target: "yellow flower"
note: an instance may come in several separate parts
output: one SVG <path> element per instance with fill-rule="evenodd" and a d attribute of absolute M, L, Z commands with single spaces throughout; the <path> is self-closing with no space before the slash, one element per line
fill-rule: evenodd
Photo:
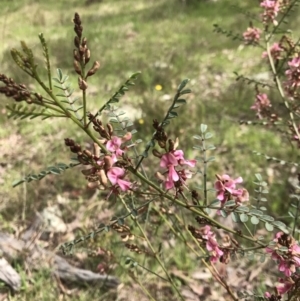
<path fill-rule="evenodd" d="M 144 119 L 141 118 L 138 120 L 139 124 L 144 124 Z"/>
<path fill-rule="evenodd" d="M 162 90 L 162 86 L 158 84 L 158 85 L 155 86 L 155 88 L 157 91 L 161 91 Z"/>

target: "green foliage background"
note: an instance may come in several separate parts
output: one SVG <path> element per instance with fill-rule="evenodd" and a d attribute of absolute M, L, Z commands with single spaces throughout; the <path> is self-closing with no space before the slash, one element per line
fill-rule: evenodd
<path fill-rule="evenodd" d="M 210 178 L 213 183 L 215 173 L 227 173 L 234 177 L 241 175 L 245 181 L 245 187 L 251 192 L 255 173 L 259 173 L 270 183 L 269 205 L 278 217 L 286 214 L 289 184 L 287 180 L 294 171 L 290 166 L 282 166 L 275 162 L 269 162 L 253 153 L 253 149 L 275 157 L 297 162 L 296 150 L 285 140 L 280 138 L 277 133 L 258 126 L 239 126 L 239 120 L 254 120 L 256 115 L 249 109 L 254 100 L 254 93 L 251 87 L 235 82 L 234 70 L 244 75 L 266 77 L 267 67 L 261 61 L 261 49 L 247 48 L 238 40 L 234 41 L 213 32 L 213 24 L 217 23 L 226 29 L 242 34 L 249 24 L 249 20 L 240 11 L 260 12 L 256 2 L 240 1 L 236 7 L 237 2 L 228 0 L 211 1 L 149 0 L 104 0 L 88 4 L 78 0 L 59 1 L 49 0 L 25 0 L 9 1 L 1 0 L 0 5 L 0 72 L 8 75 L 21 83 L 35 85 L 14 64 L 9 54 L 10 48 L 18 46 L 19 40 L 23 40 L 42 57 L 37 35 L 42 31 L 48 42 L 53 65 L 69 74 L 74 88 L 77 84 L 77 77 L 73 69 L 72 51 L 74 34 L 72 20 L 75 11 L 80 13 L 91 53 L 91 60 L 100 60 L 101 67 L 97 74 L 91 78 L 88 94 L 90 110 L 96 110 L 114 93 L 130 74 L 141 70 L 142 75 L 135 88 L 128 92 L 121 102 L 131 116 L 136 116 L 135 124 L 138 131 L 137 135 L 146 142 L 152 133 L 152 119 L 161 117 L 168 104 L 168 99 L 174 95 L 176 87 L 181 80 L 187 77 L 191 79 L 189 87 L 193 90 L 186 107 L 179 111 L 179 117 L 169 129 L 174 138 L 179 137 L 181 147 L 190 157 L 194 157 L 192 136 L 197 133 L 200 123 L 206 123 L 214 134 L 215 154 L 217 160 L 209 171 Z M 3 155 L 0 164 L 0 196 L 2 200 L 0 212 L 1 228 L 13 232 L 13 224 L 28 223 L 35 211 L 54 201 L 57 194 L 75 195 L 76 202 L 72 205 L 73 211 L 92 194 L 85 186 L 85 180 L 71 170 L 58 178 L 52 177 L 11 190 L 11 182 L 31 172 L 37 172 L 46 166 L 59 162 L 68 162 L 70 156 L 62 140 L 67 137 L 86 143 L 90 142 L 73 128 L 63 121 L 7 121 L 5 105 L 10 101 L 0 96 L 0 150 Z M 299 13 L 295 12 L 289 26 L 292 30 L 300 27 Z M 66 219 L 71 219 L 71 212 L 64 212 Z M 159 92 L 156 88 L 157 84 L 163 87 Z"/>

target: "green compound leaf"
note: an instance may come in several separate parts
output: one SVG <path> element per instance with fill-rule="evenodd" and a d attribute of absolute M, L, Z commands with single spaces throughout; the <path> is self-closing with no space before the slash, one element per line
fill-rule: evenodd
<path fill-rule="evenodd" d="M 42 179 L 47 175 L 52 174 L 58 175 L 70 168 L 80 165 L 80 163 L 76 162 L 78 163 L 70 163 L 69 165 L 62 163 L 58 163 L 57 165 L 48 167 L 47 169 L 42 171 L 38 174 L 30 174 L 23 178 L 24 179 L 17 180 L 12 183 L 12 186 L 15 187 L 25 182 L 30 183 L 28 182 L 34 181 L 38 181 Z"/>

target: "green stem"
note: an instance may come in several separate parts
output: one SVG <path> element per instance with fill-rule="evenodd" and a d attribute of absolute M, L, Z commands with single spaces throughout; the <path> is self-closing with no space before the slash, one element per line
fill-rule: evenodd
<path fill-rule="evenodd" d="M 223 286 L 234 301 L 238 301 L 238 299 L 237 299 L 225 280 L 222 279 L 217 270 L 213 265 L 211 262 L 210 266 L 202 257 L 201 259 L 202 263 L 208 268 L 212 275 L 220 284 L 222 286 Z M 196 244 L 203 254 L 206 254 L 206 252 L 199 243 L 199 242 L 192 234 L 183 222 L 182 222 L 177 214 L 175 214 L 175 216 L 179 223 L 181 223 L 184 227 L 186 231 L 189 235 L 195 242 Z"/>
<path fill-rule="evenodd" d="M 147 235 L 144 231 L 144 230 L 140 224 L 134 216 L 132 216 L 132 219 L 136 225 L 139 229 L 146 241 L 153 254 L 153 255 L 165 273 L 167 277 L 169 282 L 175 290 L 180 298 L 184 301 L 184 299 L 179 290 L 175 284 L 173 280 L 165 267 L 159 256 L 152 245 Z M 119 198 L 122 202 L 124 206 L 128 212 L 131 212 L 130 208 L 127 205 L 121 196 L 119 196 Z"/>
<path fill-rule="evenodd" d="M 167 282 L 168 282 L 168 279 L 165 278 L 154 272 L 149 269 L 138 263 L 137 263 L 139 267 L 154 275 L 159 278 Z"/>
<path fill-rule="evenodd" d="M 151 299 L 148 300 L 155 301 L 157 300 L 155 299 L 154 299 L 150 293 L 143 285 L 138 278 L 134 277 L 135 278 L 134 280 L 138 282 L 139 285 L 145 294 L 146 295 Z"/>
<path fill-rule="evenodd" d="M 270 50 L 270 46 L 268 40 L 266 43 L 267 47 L 267 51 L 270 64 L 275 81 L 277 88 L 283 101 L 285 106 L 287 109 L 289 113 L 292 124 L 292 125 L 299 140 L 300 140 L 300 135 L 297 127 L 295 122 L 293 113 L 290 108 L 289 105 L 288 101 L 285 99 L 284 92 L 282 88 L 281 83 L 277 74 L 275 66 L 273 60 Z"/>
<path fill-rule="evenodd" d="M 83 95 L 83 123 L 85 128 L 86 128 L 87 122 L 87 115 L 86 111 L 87 113 L 86 106 L 86 90 L 83 90 L 82 97 Z"/>
<path fill-rule="evenodd" d="M 207 197 L 207 168 L 206 155 L 205 142 L 204 133 L 202 133 L 202 138 L 203 156 L 203 180 L 204 198 L 204 202 L 207 207 L 208 200 Z"/>

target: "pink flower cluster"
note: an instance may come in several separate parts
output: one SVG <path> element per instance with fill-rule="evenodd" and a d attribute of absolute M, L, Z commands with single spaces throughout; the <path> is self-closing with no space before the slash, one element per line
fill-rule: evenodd
<path fill-rule="evenodd" d="M 211 254 L 210 261 L 213 263 L 217 262 L 217 261 L 224 253 L 219 247 L 218 243 L 215 237 L 215 233 L 212 232 L 210 226 L 206 225 L 205 227 L 201 228 L 202 239 L 204 239 L 206 243 L 206 248 Z"/>
<path fill-rule="evenodd" d="M 285 73 L 287 77 L 287 80 L 285 84 L 285 87 L 289 95 L 293 97 L 293 96 L 297 89 L 300 85 L 300 57 L 295 57 L 290 61 L 288 62 L 289 68 Z"/>
<path fill-rule="evenodd" d="M 263 93 L 258 93 L 256 96 L 256 100 L 254 104 L 250 107 L 251 109 L 256 111 L 257 114 L 256 114 L 259 118 L 263 118 L 267 110 L 271 107 L 271 103 L 269 99 L 268 98 L 267 94 Z"/>
<path fill-rule="evenodd" d="M 223 206 L 227 201 L 231 200 L 235 200 L 237 204 L 249 200 L 249 195 L 246 189 L 242 188 L 237 188 L 236 185 L 242 183 L 243 181 L 242 177 L 239 177 L 235 179 L 231 179 L 229 175 L 225 174 L 221 176 L 220 175 L 216 175 L 217 179 L 214 186 L 217 191 L 216 193 L 217 197 L 217 199 L 221 201 L 222 205 Z"/>
<path fill-rule="evenodd" d="M 122 191 L 126 191 L 132 188 L 132 183 L 128 181 L 124 180 L 126 173 L 125 169 L 122 167 L 117 165 L 119 159 L 124 153 L 124 148 L 122 148 L 122 144 L 127 141 L 131 139 L 131 133 L 127 133 L 124 137 L 121 138 L 116 136 L 112 136 L 111 139 L 106 142 L 106 146 L 107 150 L 111 152 L 111 155 L 103 157 L 103 160 L 98 160 L 96 163 L 104 169 L 107 177 L 113 186 L 111 191 L 116 191 L 119 187 Z"/>
<path fill-rule="evenodd" d="M 276 0 L 265 0 L 261 2 L 260 6 L 264 8 L 264 13 L 262 14 L 262 18 L 264 23 L 274 23 L 280 9 L 280 1 Z"/>
<path fill-rule="evenodd" d="M 243 33 L 243 37 L 246 44 L 254 44 L 259 42 L 260 38 L 261 30 L 257 28 L 252 27 L 248 27 L 246 31 Z"/>
<path fill-rule="evenodd" d="M 284 272 L 285 276 L 290 277 L 294 272 L 295 274 L 296 267 L 300 267 L 300 246 L 297 245 L 296 241 L 287 235 L 282 232 L 278 232 L 275 237 L 273 241 L 277 243 L 275 248 L 269 248 L 271 247 L 266 248 L 266 252 L 271 254 L 272 259 L 277 260 L 278 264 L 279 271 Z M 285 247 L 288 249 L 286 252 L 282 252 L 278 251 L 278 247 Z"/>
<path fill-rule="evenodd" d="M 160 167 L 164 168 L 168 169 L 167 170 L 164 177 L 162 177 L 166 189 L 171 189 L 175 186 L 178 181 L 182 184 L 189 178 L 191 178 L 192 174 L 187 170 L 183 168 L 179 169 L 178 168 L 186 166 L 194 167 L 196 163 L 196 160 L 187 160 L 184 158 L 184 154 L 182 150 L 173 150 L 163 155 L 161 155 L 160 166 Z"/>
<path fill-rule="evenodd" d="M 277 244 L 273 247 L 267 247 L 266 250 L 267 253 L 271 254 L 272 259 L 276 260 L 278 264 L 278 269 L 287 277 L 279 279 L 279 285 L 276 286 L 276 290 L 278 295 L 282 295 L 292 289 L 295 283 L 295 279 L 299 278 L 299 275 L 295 275 L 296 269 L 300 267 L 300 247 L 292 237 L 282 232 L 278 232 L 275 236 L 273 241 Z M 265 295 L 270 301 L 272 296 L 269 292 L 266 292 Z M 280 251 L 279 248 L 284 246 L 288 251 Z"/>
<path fill-rule="evenodd" d="M 275 296 L 268 292 L 265 293 L 265 297 L 269 300 L 271 301 L 275 300 L 279 300 L 280 297 L 284 294 L 291 290 L 294 286 L 295 285 L 295 281 L 290 277 L 286 278 L 287 279 L 280 278 L 279 281 L 278 285 L 275 286 L 277 295 Z M 279 298 L 276 298 L 276 296 L 279 296 Z"/>
<path fill-rule="evenodd" d="M 270 53 L 272 57 L 274 60 L 278 60 L 281 59 L 281 54 L 284 50 L 280 45 L 279 43 L 274 43 L 270 49 Z M 266 50 L 264 53 L 263 51 L 262 58 L 267 58 L 268 56 L 268 54 Z"/>

